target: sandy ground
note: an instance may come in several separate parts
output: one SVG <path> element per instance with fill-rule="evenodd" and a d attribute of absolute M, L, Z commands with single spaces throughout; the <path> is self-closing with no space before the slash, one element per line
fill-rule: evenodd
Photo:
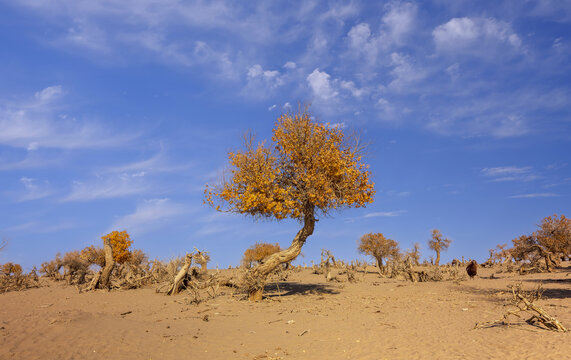
<path fill-rule="evenodd" d="M 510 297 L 506 286 L 520 280 L 526 290 L 543 283 L 545 297 L 536 303 L 571 329 L 571 265 L 564 268 L 553 274 L 534 274 L 522 276 L 510 274 L 496 274 L 497 279 L 489 278 L 493 270 L 483 269 L 477 279 L 457 282 L 413 283 L 380 278 L 376 273 L 358 274 L 358 283 L 326 282 L 323 275 L 312 274 L 310 268 L 294 273 L 287 282 L 268 285 L 264 301 L 256 303 L 245 302 L 239 295 L 226 294 L 197 305 L 189 304 L 189 293 L 168 297 L 148 289 L 109 292 L 101 291 L 79 294 L 75 288 L 59 283 L 47 283 L 43 288 L 0 294 L 0 359 L 340 359 L 571 359 L 571 334 L 548 331 L 520 322 L 514 326 L 473 329 L 476 323 L 499 319 L 506 309 L 503 305 Z"/>

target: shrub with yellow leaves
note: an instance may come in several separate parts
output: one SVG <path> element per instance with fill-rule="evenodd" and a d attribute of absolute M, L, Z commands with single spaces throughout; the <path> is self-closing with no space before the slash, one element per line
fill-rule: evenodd
<path fill-rule="evenodd" d="M 132 254 L 129 248 L 133 242 L 130 238 L 130 235 L 125 231 L 112 231 L 112 232 L 102 237 L 102 240 L 110 239 L 110 243 L 113 253 L 113 258 L 117 263 L 121 264 L 126 262 L 130 260 Z"/>

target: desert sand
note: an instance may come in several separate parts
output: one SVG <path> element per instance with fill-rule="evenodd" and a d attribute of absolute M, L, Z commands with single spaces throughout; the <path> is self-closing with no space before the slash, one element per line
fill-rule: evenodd
<path fill-rule="evenodd" d="M 0 359 L 227 359 L 571 359 L 571 333 L 559 333 L 541 329 L 514 318 L 511 327 L 502 326 L 474 329 L 475 324 L 500 319 L 511 296 L 507 286 L 520 281 L 525 289 L 532 290 L 542 283 L 545 293 L 536 303 L 567 327 L 571 328 L 571 265 L 567 263 L 555 273 L 520 275 L 512 273 L 493 274 L 494 269 L 480 269 L 480 275 L 473 280 L 413 283 L 382 278 L 375 272 L 357 274 L 358 282 L 327 282 L 324 276 L 315 274 L 309 268 L 293 272 L 286 282 L 267 284 L 264 301 L 249 303 L 242 294 L 232 294 L 231 288 L 224 288 L 224 294 L 196 305 L 191 303 L 191 295 L 184 292 L 175 296 L 157 294 L 154 287 L 121 291 L 97 291 L 82 293 L 64 283 L 41 279 L 43 287 L 0 294 Z"/>

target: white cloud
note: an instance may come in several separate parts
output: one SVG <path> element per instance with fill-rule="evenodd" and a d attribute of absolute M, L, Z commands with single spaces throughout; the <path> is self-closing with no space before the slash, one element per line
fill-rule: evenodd
<path fill-rule="evenodd" d="M 94 180 L 87 182 L 74 181 L 72 185 L 72 190 L 70 194 L 61 201 L 65 202 L 72 201 L 87 201 L 131 196 L 144 193 L 150 191 L 150 186 L 146 182 L 143 176 L 139 173 L 130 174 L 126 173 L 110 176 L 99 176 Z"/>
<path fill-rule="evenodd" d="M 460 64 L 458 63 L 454 63 L 446 68 L 446 71 L 447 73 L 450 77 L 452 81 L 456 81 L 459 78 L 460 74 Z"/>
<path fill-rule="evenodd" d="M 62 89 L 61 85 L 58 85 L 54 86 L 50 86 L 40 91 L 35 93 L 35 98 L 42 103 L 47 102 L 48 102 L 57 98 L 62 94 Z"/>
<path fill-rule="evenodd" d="M 405 210 L 396 210 L 398 211 L 378 212 L 369 213 L 363 216 L 365 217 L 363 218 L 380 217 L 395 217 L 400 216 L 408 212 Z"/>
<path fill-rule="evenodd" d="M 21 177 L 20 182 L 25 188 L 25 193 L 18 198 L 18 201 L 22 202 L 25 201 L 37 200 L 51 195 L 52 191 L 49 187 L 49 183 L 46 181 L 42 182 L 32 178 L 25 177 Z"/>
<path fill-rule="evenodd" d="M 388 12 L 382 17 L 383 24 L 386 29 L 385 36 L 391 43 L 401 44 L 408 35 L 414 31 L 416 20 L 417 8 L 415 4 L 409 3 L 395 2 L 393 1 L 387 5 Z"/>
<path fill-rule="evenodd" d="M 388 86 L 394 90 L 402 91 L 408 88 L 408 86 L 425 78 L 426 74 L 422 69 L 414 65 L 410 57 L 399 53 L 392 53 L 390 57 L 393 68 L 391 74 L 395 78 Z"/>
<path fill-rule="evenodd" d="M 289 61 L 285 63 L 283 67 L 290 70 L 296 69 L 297 66 L 295 62 Z"/>
<path fill-rule="evenodd" d="M 439 51 L 457 53 L 462 52 L 486 55 L 490 53 L 495 46 L 502 45 L 507 46 L 513 49 L 519 49 L 522 44 L 520 37 L 513 31 L 508 23 L 503 22 L 490 18 L 474 18 L 464 17 L 462 18 L 454 18 L 444 24 L 437 26 L 432 33 L 436 47 Z"/>
<path fill-rule="evenodd" d="M 60 85 L 48 87 L 36 93 L 33 101 L 24 103 L 5 105 L 0 104 L 0 144 L 27 149 L 31 151 L 37 150 L 41 147 L 66 149 L 85 148 L 97 148 L 114 147 L 121 143 L 125 143 L 133 139 L 133 135 L 125 136 L 113 134 L 95 122 L 81 122 L 75 118 L 64 115 L 58 113 L 55 102 L 63 92 Z"/>
<path fill-rule="evenodd" d="M 77 225 L 68 221 L 54 222 L 35 221 L 31 221 L 21 224 L 17 225 L 3 229 L 4 231 L 14 233 L 18 233 L 22 232 L 27 233 L 48 233 L 57 232 L 77 227 Z"/>
<path fill-rule="evenodd" d="M 260 64 L 256 64 L 250 67 L 249 66 L 246 76 L 247 83 L 242 92 L 242 94 L 247 97 L 266 98 L 272 95 L 274 91 L 285 84 L 285 76 L 276 70 L 264 70 Z"/>
<path fill-rule="evenodd" d="M 329 100 L 334 98 L 339 94 L 332 86 L 330 80 L 330 75 L 325 72 L 318 71 L 320 69 L 315 69 L 312 73 L 308 75 L 306 79 L 311 89 L 314 96 L 320 99 L 325 100 Z"/>
<path fill-rule="evenodd" d="M 378 34 L 373 34 L 368 23 L 361 23 L 356 25 L 351 28 L 347 35 L 349 43 L 349 47 L 353 56 L 356 54 L 366 59 L 369 65 L 375 65 L 378 57 L 381 52 L 385 52 L 395 46 L 404 44 L 406 39 L 413 31 L 415 27 L 417 9 L 416 5 L 410 3 L 394 2 L 394 1 L 385 6 L 386 12 L 382 18 L 382 23 Z"/>
<path fill-rule="evenodd" d="M 492 178 L 492 181 L 496 182 L 515 181 L 532 181 L 540 178 L 539 176 L 534 174 L 532 171 L 533 170 L 531 166 L 520 167 L 514 166 L 505 166 L 499 167 L 485 168 L 481 169 L 481 174 L 486 177 Z"/>
<path fill-rule="evenodd" d="M 352 81 L 346 81 L 342 80 L 340 83 L 340 87 L 350 92 L 354 97 L 359 98 L 369 93 L 369 90 L 364 88 L 358 88 L 356 87 L 354 82 Z"/>
<path fill-rule="evenodd" d="M 137 206 L 135 212 L 121 217 L 112 223 L 110 230 L 124 229 L 133 234 L 139 235 L 143 233 L 158 229 L 169 224 L 173 220 L 183 215 L 187 214 L 191 211 L 187 206 L 173 202 L 165 197 L 158 199 L 153 199 L 145 201 Z"/>
<path fill-rule="evenodd" d="M 135 177 L 141 177 L 148 173 L 160 173 L 181 171 L 189 168 L 192 164 L 173 164 L 168 160 L 166 151 L 161 143 L 161 149 L 157 154 L 152 156 L 147 159 L 126 164 L 106 167 L 102 172 L 119 174 L 123 176 L 129 175 Z"/>
<path fill-rule="evenodd" d="M 553 197 L 557 197 L 560 195 L 553 193 L 530 193 L 528 194 L 523 194 L 510 196 L 510 198 L 538 198 Z"/>

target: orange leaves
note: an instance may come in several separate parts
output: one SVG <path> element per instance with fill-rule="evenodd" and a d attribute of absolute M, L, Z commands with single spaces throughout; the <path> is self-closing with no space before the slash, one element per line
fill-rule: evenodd
<path fill-rule="evenodd" d="M 118 263 L 123 263 L 127 261 L 131 258 L 131 253 L 129 249 L 130 245 L 134 242 L 130 239 L 130 235 L 125 231 L 120 232 L 116 231 L 112 231 L 112 232 L 102 237 L 102 240 L 109 239 L 113 252 L 113 256 L 114 260 Z"/>
<path fill-rule="evenodd" d="M 280 219 L 288 217 L 300 219 L 311 209 L 316 208 L 324 213 L 331 209 L 354 206 L 359 207 L 373 201 L 374 185 L 370 180 L 370 173 L 359 154 L 356 142 L 346 138 L 340 129 L 316 122 L 306 111 L 294 115 L 284 114 L 279 117 L 273 130 L 272 145 L 268 146 L 263 143 L 254 146 L 252 137 L 246 138 L 245 150 L 228 153 L 231 168 L 229 179 L 224 179 L 221 185 L 215 188 L 207 186 L 205 193 L 205 201 L 219 210 L 223 209 L 215 201 L 220 202 L 227 211 Z"/>

